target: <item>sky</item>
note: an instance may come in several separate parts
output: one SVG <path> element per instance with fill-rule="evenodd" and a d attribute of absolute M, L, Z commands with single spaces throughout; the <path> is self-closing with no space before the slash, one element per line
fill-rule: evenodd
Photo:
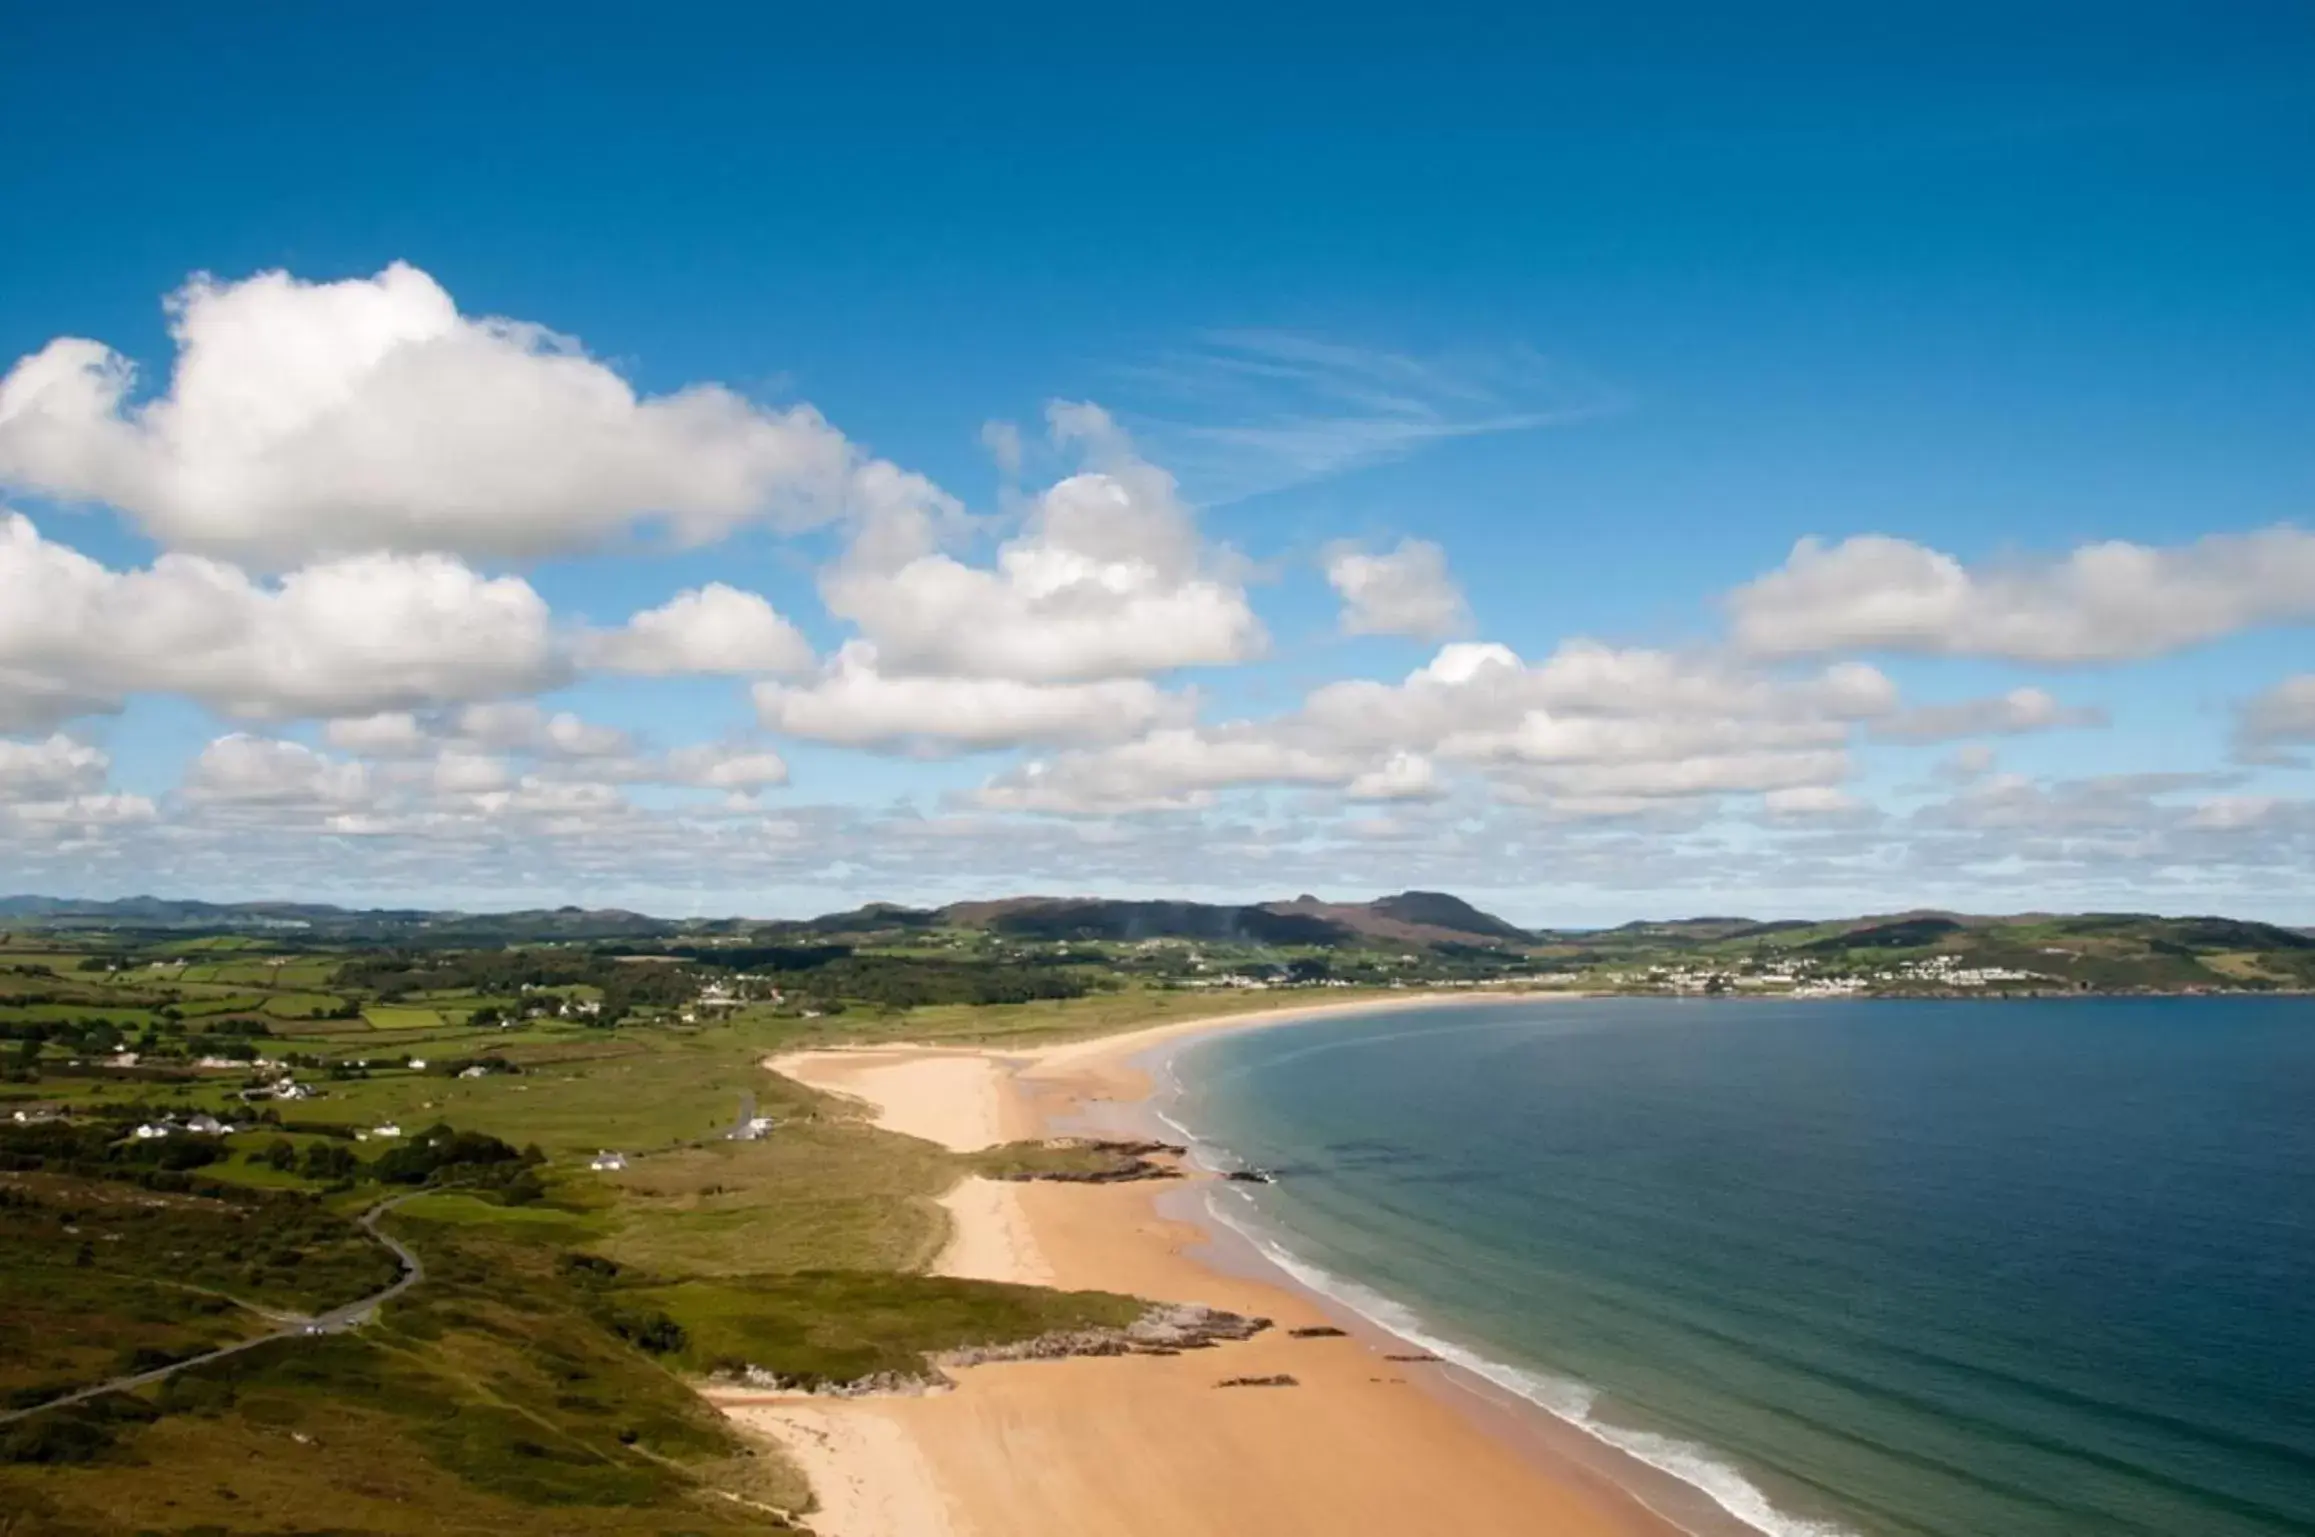
<path fill-rule="evenodd" d="M 744 5 L 504 7 L 43 6 L 0 0 L 11 143 L 0 181 L 0 891 L 792 916 L 853 904 L 1028 892 L 1260 899 L 1443 887 L 1536 925 L 1712 913 L 1801 916 L 1916 908 L 2215 911 L 2315 924 L 2315 14 L 2288 3 L 1525 8 L 859 8 L 844 16 Z"/>

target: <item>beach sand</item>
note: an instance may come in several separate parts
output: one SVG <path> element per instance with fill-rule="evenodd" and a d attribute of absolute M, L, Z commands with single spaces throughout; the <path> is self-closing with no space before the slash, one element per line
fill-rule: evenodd
<path fill-rule="evenodd" d="M 944 1200 L 955 1230 L 936 1267 L 944 1273 L 1119 1292 L 1270 1317 L 1278 1326 L 1249 1341 L 1186 1354 L 987 1364 L 959 1371 L 956 1391 L 925 1397 L 802 1400 L 719 1391 L 725 1412 L 789 1446 L 813 1484 L 821 1508 L 808 1519 L 824 1537 L 1268 1537 L 1454 1533 L 1462 1537 L 1662 1537 L 1673 1530 L 1597 1470 L 1550 1458 L 1456 1401 L 1457 1390 L 1422 1378 L 1440 1367 L 1386 1361 L 1387 1344 L 1363 1337 L 1292 1338 L 1289 1329 L 1336 1323 L 1302 1291 L 1202 1265 L 1188 1253 L 1208 1235 L 1160 1212 L 1158 1196 L 1177 1182 L 1089 1185 L 966 1180 Z M 1134 1060 L 1165 1041 L 1197 1030 L 1251 1028 L 1318 1011 L 1304 1009 L 1189 1023 L 1017 1054 L 903 1047 L 818 1053 L 775 1060 L 774 1070 L 868 1103 L 883 1126 L 962 1150 L 1116 1117 L 1150 1088 Z M 1221 1378 L 1292 1375 L 1296 1387 L 1216 1387 Z"/>

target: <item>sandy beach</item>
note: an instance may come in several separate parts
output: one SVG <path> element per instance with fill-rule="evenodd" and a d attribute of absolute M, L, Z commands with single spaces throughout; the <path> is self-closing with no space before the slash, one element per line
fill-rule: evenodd
<path fill-rule="evenodd" d="M 1519 1534 L 1523 1537 L 1659 1537 L 1674 1530 L 1598 1471 L 1538 1452 L 1427 1374 L 1439 1366 L 1386 1360 L 1392 1344 L 1367 1337 L 1293 1338 L 1291 1329 L 1336 1323 L 1301 1290 L 1202 1265 L 1188 1253 L 1208 1235 L 1161 1212 L 1158 1198 L 1180 1181 L 1093 1185 L 965 1180 L 944 1199 L 953 1233 L 936 1266 L 942 1273 L 1118 1292 L 1266 1316 L 1278 1326 L 1249 1341 L 1186 1354 L 986 1364 L 959 1371 L 956 1391 L 922 1398 L 801 1399 L 718 1393 L 726 1413 L 788 1446 L 811 1479 L 821 1507 L 809 1520 L 824 1537 L 1264 1537 L 1274 1534 Z M 1320 1009 L 1196 1021 L 1023 1053 L 891 1047 L 781 1057 L 769 1065 L 812 1086 L 861 1099 L 885 1127 L 963 1151 L 1116 1115 L 1150 1090 L 1134 1059 L 1188 1032 L 1270 1026 Z M 1217 1388 L 1221 1378 L 1282 1375 L 1296 1386 Z"/>

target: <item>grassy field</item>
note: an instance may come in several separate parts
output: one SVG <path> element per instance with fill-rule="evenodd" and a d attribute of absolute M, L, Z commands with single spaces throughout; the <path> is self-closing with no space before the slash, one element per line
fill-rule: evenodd
<path fill-rule="evenodd" d="M 1128 1324 L 1143 1310 L 1135 1301 L 1100 1293 L 1080 1293 L 897 1273 L 822 1271 L 771 1277 L 687 1281 L 624 1291 L 618 1300 L 628 1307 L 664 1313 L 682 1328 L 684 1342 L 672 1354 L 679 1363 L 697 1373 L 754 1366 L 800 1385 L 852 1382 L 880 1372 L 907 1375 L 923 1371 L 927 1356 L 964 1346 L 1034 1337 L 1051 1331 Z"/>
<path fill-rule="evenodd" d="M 389 1221 L 427 1260 L 429 1280 L 360 1336 L 266 1346 L 153 1391 L 43 1416 L 0 1449 L 0 1499 L 37 1515 L 37 1531 L 242 1530 L 249 1510 L 267 1511 L 267 1530 L 569 1532 L 769 1530 L 809 1495 L 777 1452 L 741 1441 L 683 1385 L 687 1375 L 743 1363 L 807 1382 L 922 1369 L 926 1352 L 1132 1318 L 1140 1306 L 1126 1299 L 926 1278 L 916 1273 L 946 1236 L 934 1198 L 969 1165 L 933 1145 L 883 1132 L 758 1065 L 779 1031 L 748 1027 L 710 1033 L 653 1032 L 627 1049 L 489 1079 L 384 1078 L 334 1086 L 315 1114 L 396 1113 L 417 1094 L 456 1095 L 455 1123 L 571 1149 L 602 1140 L 679 1142 L 724 1123 L 742 1085 L 784 1123 L 762 1142 L 675 1145 L 602 1176 L 558 1155 L 546 1200 L 510 1206 L 463 1191 L 408 1202 Z M 90 1284 L 51 1265 L 65 1287 L 10 1286 L 10 1327 L 55 1337 L 30 1386 L 114 1368 L 134 1349 L 182 1353 L 257 1325 L 222 1295 L 156 1289 L 148 1276 Z M 263 1128 L 233 1137 L 235 1161 L 198 1172 L 295 1188 L 311 1183 L 239 1160 L 277 1134 Z M 58 1307 L 87 1322 L 85 1346 L 53 1325 Z"/>
<path fill-rule="evenodd" d="M 441 1124 L 537 1153 L 535 1172 L 424 1193 L 384 1220 L 425 1259 L 427 1279 L 354 1335 L 273 1343 L 146 1390 L 36 1416 L 0 1432 L 0 1510 L 27 1518 L 0 1531 L 668 1533 L 775 1529 L 808 1499 L 779 1453 L 741 1439 L 689 1389 L 697 1374 L 742 1364 L 814 1383 L 923 1369 L 927 1353 L 1132 1318 L 1134 1300 L 925 1277 L 948 1232 L 936 1199 L 963 1173 L 1074 1170 L 1096 1155 L 1020 1147 L 969 1158 L 873 1127 L 856 1110 L 767 1071 L 767 1057 L 812 1045 L 913 1038 L 1023 1047 L 1145 1025 L 1315 1000 L 1308 995 L 1122 988 L 1046 1003 L 802 1012 L 764 1000 L 697 1026 L 630 1019 L 615 1030 L 549 1016 L 478 1028 L 465 1023 L 477 1008 L 519 1013 L 525 999 L 603 998 L 605 984 L 532 985 L 521 971 L 475 969 L 473 991 L 394 986 L 391 1004 L 340 978 L 342 957 L 171 942 L 83 972 L 87 951 L 2 948 L 1 1022 L 69 1022 L 73 1035 L 31 1044 L 39 1082 L 0 1083 L 0 1103 L 61 1105 L 88 1120 L 209 1110 L 246 1127 L 188 1177 L 204 1195 L 155 1188 L 139 1167 L 0 1174 L 0 1392 L 41 1393 L 262 1330 L 265 1309 L 315 1310 L 365 1293 L 391 1267 L 350 1222 L 385 1194 L 373 1171 Z M 232 1040 L 295 1059 L 318 1097 L 269 1107 L 240 1103 L 243 1071 L 191 1072 L 188 1059 Z M 64 1061 L 100 1019 L 173 1042 L 129 1072 Z M 744 1098 L 777 1125 L 761 1141 L 726 1140 Z M 601 1148 L 630 1155 L 623 1172 L 586 1168 Z M 513 1069 L 462 1078 L 459 1066 L 486 1058 Z M 309 1020 L 352 997 L 362 1018 Z M 350 1136 L 392 1121 L 401 1138 Z M 355 1160 L 329 1173 L 316 1151 Z M 184 959 L 154 972 L 155 952 Z"/>
<path fill-rule="evenodd" d="M 448 1022 L 444 1012 L 434 1007 L 372 1004 L 364 1008 L 363 1017 L 374 1030 L 398 1030 L 440 1028 Z"/>

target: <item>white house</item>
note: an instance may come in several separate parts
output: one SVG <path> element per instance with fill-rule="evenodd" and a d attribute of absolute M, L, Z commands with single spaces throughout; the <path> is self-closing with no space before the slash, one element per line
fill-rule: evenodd
<path fill-rule="evenodd" d="M 372 1135 L 381 1138 L 394 1138 L 401 1136 L 401 1131 L 397 1123 L 385 1123 L 372 1128 Z"/>
<path fill-rule="evenodd" d="M 418 1057 L 412 1057 L 407 1060 L 407 1067 L 413 1071 L 424 1071 L 427 1066 L 426 1060 Z"/>
<path fill-rule="evenodd" d="M 462 1070 L 458 1076 L 462 1079 L 476 1079 L 485 1077 L 489 1075 L 489 1070 L 481 1065 L 473 1065 Z"/>
<path fill-rule="evenodd" d="M 599 1152 L 589 1165 L 590 1169 L 595 1171 L 612 1172 L 625 1170 L 628 1166 L 628 1161 L 625 1155 L 618 1152 L 605 1150 Z"/>
<path fill-rule="evenodd" d="M 232 1125 L 222 1122 L 210 1115 L 204 1113 L 192 1116 L 186 1123 L 186 1129 L 193 1133 L 205 1135 L 222 1135 L 231 1134 L 235 1129 Z"/>
<path fill-rule="evenodd" d="M 170 1135 L 172 1129 L 167 1123 L 143 1123 L 136 1127 L 132 1135 L 136 1140 L 154 1140 L 163 1139 Z"/>

